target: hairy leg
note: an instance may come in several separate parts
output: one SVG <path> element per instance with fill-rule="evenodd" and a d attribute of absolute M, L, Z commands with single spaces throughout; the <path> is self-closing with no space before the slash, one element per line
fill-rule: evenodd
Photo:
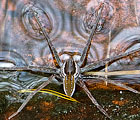
<path fill-rule="evenodd" d="M 28 71 L 37 72 L 49 74 L 59 74 L 60 73 L 60 69 L 50 68 L 45 67 L 31 66 L 26 66 L 20 67 L 17 66 L 13 67 L 0 67 L 0 71 Z"/>
<path fill-rule="evenodd" d="M 96 69 L 100 67 L 105 66 L 105 65 L 117 60 L 119 60 L 125 57 L 131 56 L 137 54 L 138 57 L 139 54 L 137 53 L 140 53 L 140 48 L 136 49 L 126 53 L 123 53 L 119 55 L 109 58 L 108 58 L 104 60 L 98 61 L 91 64 L 87 65 L 84 67 L 80 69 L 80 71 L 81 73 L 90 71 Z"/>
<path fill-rule="evenodd" d="M 111 118 L 105 110 L 100 106 L 96 100 L 92 95 L 88 89 L 83 81 L 84 80 L 79 80 L 78 79 L 79 83 L 78 85 L 83 88 L 83 89 L 88 96 L 91 100 L 94 105 L 96 105 L 96 106 L 104 115 L 110 119 L 111 119 Z"/>
<path fill-rule="evenodd" d="M 101 17 L 102 12 L 104 5 L 102 2 L 100 6 L 99 5 L 99 9 L 98 12 L 97 10 L 98 14 L 95 25 L 93 27 L 91 30 L 91 32 L 86 44 L 85 48 L 84 49 L 79 62 L 78 63 L 79 66 L 81 67 L 84 62 L 87 55 L 87 53 L 89 49 L 90 45 L 94 35 L 98 24 Z"/>
<path fill-rule="evenodd" d="M 42 24 L 39 19 L 38 13 L 31 8 L 31 11 L 35 18 L 37 23 L 39 26 L 42 33 L 47 41 L 48 44 L 51 50 L 54 57 L 57 62 L 57 63 L 59 66 L 60 68 L 62 65 L 62 63 L 56 50 L 52 43 L 50 38 L 48 34 L 44 28 Z"/>

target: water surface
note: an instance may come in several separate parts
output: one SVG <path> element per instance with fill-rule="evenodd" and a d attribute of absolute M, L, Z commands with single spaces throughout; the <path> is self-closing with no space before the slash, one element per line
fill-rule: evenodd
<path fill-rule="evenodd" d="M 0 66 L 29 66 L 27 65 L 41 66 L 56 67 L 49 47 L 43 35 L 40 34 L 29 10 L 30 6 L 39 13 L 43 26 L 48 33 L 62 61 L 66 60 L 70 57 L 68 53 L 72 53 L 75 60 L 79 60 L 89 35 L 90 28 L 88 28 L 86 23 L 94 24 L 94 21 L 90 22 L 86 17 L 90 17 L 91 12 L 95 10 L 100 1 L 90 0 L 92 1 L 56 0 L 13 0 L 15 1 L 2 0 L 0 3 L 0 44 Z M 136 49 L 140 47 L 140 29 L 139 24 L 140 16 L 138 7 L 140 3 L 129 0 L 127 1 L 120 0 L 120 1 L 107 0 L 105 4 L 107 6 L 104 10 L 103 16 L 106 16 L 102 20 L 97 32 L 92 41 L 86 64 L 97 61 L 119 54 Z M 34 113 L 34 119 L 42 119 L 42 120 L 54 118 L 55 119 L 76 119 L 89 119 L 99 118 L 99 120 L 106 119 L 96 108 L 91 105 L 89 109 L 85 106 L 83 104 L 69 103 L 54 96 L 44 95 L 40 94 L 34 98 L 33 102 L 29 108 L 33 109 L 34 104 L 38 103 L 49 108 L 36 108 L 30 113 Z M 2 98 L 1 111 L 1 115 L 2 119 L 6 119 L 11 114 L 19 107 L 12 103 L 22 102 L 25 95 L 17 93 L 18 90 L 32 88 L 47 80 L 48 75 L 39 75 L 26 72 L 14 72 L 0 71 L 0 89 Z M 138 119 L 140 116 L 140 105 L 138 101 L 138 95 L 131 93 L 125 92 L 121 95 L 119 91 L 113 91 L 114 87 L 108 90 L 103 87 L 97 88 L 93 93 L 101 105 L 105 105 L 106 111 L 117 119 L 121 116 L 124 119 Z M 108 67 L 108 71 L 129 70 L 140 70 L 139 61 L 139 56 L 133 57 L 135 58 L 128 57 L 115 62 Z M 114 76 L 110 78 L 132 85 L 139 91 L 140 75 L 124 75 L 122 76 Z M 85 93 L 81 93 L 81 89 L 77 87 L 75 98 L 83 103 L 89 103 L 88 97 L 84 102 Z M 29 120 L 33 117 L 29 117 L 28 111 L 30 111 L 27 106 L 27 111 L 22 111 L 23 113 L 22 117 L 15 117 L 15 119 L 27 119 Z M 56 87 L 52 84 L 49 88 L 56 88 L 57 91 L 63 92 L 62 85 L 60 85 L 54 80 Z M 90 80 L 87 83 L 92 91 L 93 84 L 100 83 L 100 81 Z M 124 101 L 124 105 L 123 106 L 116 104 L 112 101 Z M 129 94 L 133 95 L 132 99 L 128 99 Z M 101 100 L 98 96 L 98 93 L 103 96 Z M 94 112 L 98 112 L 90 116 L 88 116 Z M 130 114 L 128 107 L 132 110 Z M 47 112 L 53 110 L 52 113 Z M 11 106 L 16 106 L 15 109 Z M 136 108 L 133 112 L 133 107 Z M 107 11 L 109 15 L 106 15 Z M 64 102 L 64 108 L 62 107 Z M 77 110 L 77 113 L 73 112 Z M 42 115 L 39 115 L 40 111 Z"/>

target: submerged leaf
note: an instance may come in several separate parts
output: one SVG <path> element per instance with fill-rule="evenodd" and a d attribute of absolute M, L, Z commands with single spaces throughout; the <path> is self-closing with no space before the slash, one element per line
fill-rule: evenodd
<path fill-rule="evenodd" d="M 79 103 L 80 102 L 75 99 L 71 97 L 61 93 L 48 89 L 42 89 L 41 91 L 37 91 L 39 92 L 51 94 L 59 97 L 65 99 L 72 101 L 77 102 Z M 17 92 L 23 93 L 26 92 L 32 92 L 36 90 L 37 89 L 24 89 Z"/>

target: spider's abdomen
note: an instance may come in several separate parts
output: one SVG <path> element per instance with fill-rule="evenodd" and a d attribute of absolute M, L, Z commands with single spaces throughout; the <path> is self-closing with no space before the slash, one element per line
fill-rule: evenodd
<path fill-rule="evenodd" d="M 63 86 L 65 94 L 69 96 L 72 96 L 75 90 L 75 80 L 74 75 L 68 74 L 69 75 L 65 76 L 65 78 L 63 82 Z"/>

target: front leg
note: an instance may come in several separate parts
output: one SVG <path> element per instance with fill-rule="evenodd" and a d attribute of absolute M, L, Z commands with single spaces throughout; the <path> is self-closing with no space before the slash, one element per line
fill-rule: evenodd
<path fill-rule="evenodd" d="M 31 8 L 30 7 L 30 12 L 31 10 L 32 14 L 34 17 L 37 23 L 40 28 L 40 29 L 46 40 L 49 46 L 53 56 L 54 57 L 56 61 L 59 66 L 60 67 L 61 67 L 63 63 L 62 62 L 60 59 L 58 54 L 53 44 L 52 43 L 50 38 L 48 34 L 44 28 L 41 22 L 40 21 L 39 17 L 40 19 L 40 17 L 36 11 Z"/>
<path fill-rule="evenodd" d="M 98 16 L 97 16 L 95 24 L 91 30 L 91 32 L 86 44 L 81 56 L 79 63 L 78 61 L 78 66 L 80 66 L 80 68 L 83 64 L 86 58 L 88 51 L 90 47 L 91 42 L 96 31 L 99 21 L 101 18 L 102 11 L 104 6 L 104 3 L 101 3 L 99 7 L 99 10 L 96 12 L 98 12 Z"/>

